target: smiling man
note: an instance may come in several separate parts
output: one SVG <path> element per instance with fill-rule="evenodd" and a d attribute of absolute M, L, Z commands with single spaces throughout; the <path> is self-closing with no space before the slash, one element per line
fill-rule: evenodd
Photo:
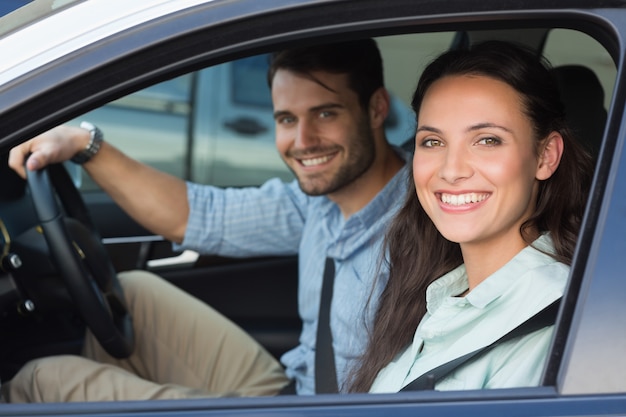
<path fill-rule="evenodd" d="M 370 39 L 279 51 L 273 55 L 268 77 L 273 99 L 277 149 L 298 180 L 288 184 L 274 178 L 258 188 L 224 189 L 185 182 L 130 159 L 105 141 L 93 147 L 94 132 L 62 125 L 11 150 L 9 165 L 24 176 L 24 159 L 31 152 L 26 169 L 39 169 L 51 163 L 73 159 L 81 162 L 88 173 L 130 215 L 148 229 L 176 243 L 176 247 L 225 256 L 257 256 L 299 254 L 299 312 L 304 323 L 299 345 L 282 356 L 280 365 L 258 343 L 217 312 L 155 276 L 140 270 L 119 274 L 134 321 L 137 347 L 129 359 L 120 360 L 109 357 L 88 333 L 83 355 L 46 358 L 28 363 L 9 384 L 9 401 L 77 401 L 239 395 L 313 394 L 316 390 L 315 377 L 316 335 L 322 283 L 327 258 L 334 267 L 334 293 L 329 314 L 338 388 L 342 387 L 356 358 L 362 353 L 367 336 L 365 327 L 376 308 L 376 299 L 386 281 L 386 271 L 379 261 L 386 225 L 398 209 L 407 183 L 406 155 L 388 144 L 383 127 L 391 103 L 384 87 L 381 57 L 375 42 Z"/>

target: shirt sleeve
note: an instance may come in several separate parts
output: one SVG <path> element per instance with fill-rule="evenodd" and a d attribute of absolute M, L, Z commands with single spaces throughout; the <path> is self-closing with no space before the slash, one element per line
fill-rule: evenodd
<path fill-rule="evenodd" d="M 235 257 L 263 256 L 297 254 L 307 211 L 309 199 L 300 189 L 296 181 L 285 183 L 278 179 L 271 179 L 260 187 L 236 188 L 221 188 L 187 182 L 187 194 L 190 210 L 186 232 L 182 244 L 174 246 L 174 250 L 191 249 L 201 253 Z"/>

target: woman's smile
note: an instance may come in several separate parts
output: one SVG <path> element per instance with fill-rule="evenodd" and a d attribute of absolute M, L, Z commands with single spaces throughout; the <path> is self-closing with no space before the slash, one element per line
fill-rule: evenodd
<path fill-rule="evenodd" d="M 490 195 L 490 193 L 479 193 L 475 192 L 461 193 L 448 193 L 443 192 L 439 193 L 436 193 L 444 206 L 453 206 L 457 207 L 462 206 L 471 206 L 481 202 L 487 199 Z"/>

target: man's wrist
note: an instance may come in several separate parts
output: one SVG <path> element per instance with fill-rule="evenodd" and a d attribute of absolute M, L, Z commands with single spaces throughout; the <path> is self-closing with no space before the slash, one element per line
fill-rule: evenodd
<path fill-rule="evenodd" d="M 103 139 L 103 134 L 101 130 L 94 125 L 89 122 L 84 121 L 80 123 L 80 127 L 87 130 L 90 134 L 90 138 L 89 142 L 84 149 L 79 152 L 71 158 L 71 161 L 77 164 L 81 165 L 92 159 L 96 155 L 100 149 L 102 145 Z"/>

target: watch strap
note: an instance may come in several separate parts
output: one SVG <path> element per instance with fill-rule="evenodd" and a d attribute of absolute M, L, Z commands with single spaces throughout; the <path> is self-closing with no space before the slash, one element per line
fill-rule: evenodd
<path fill-rule="evenodd" d="M 84 121 L 80 123 L 80 127 L 89 131 L 90 133 L 90 140 L 86 147 L 81 151 L 72 157 L 71 161 L 77 164 L 81 165 L 93 158 L 97 153 L 99 151 L 103 141 L 103 134 L 101 130 L 90 122 Z"/>

